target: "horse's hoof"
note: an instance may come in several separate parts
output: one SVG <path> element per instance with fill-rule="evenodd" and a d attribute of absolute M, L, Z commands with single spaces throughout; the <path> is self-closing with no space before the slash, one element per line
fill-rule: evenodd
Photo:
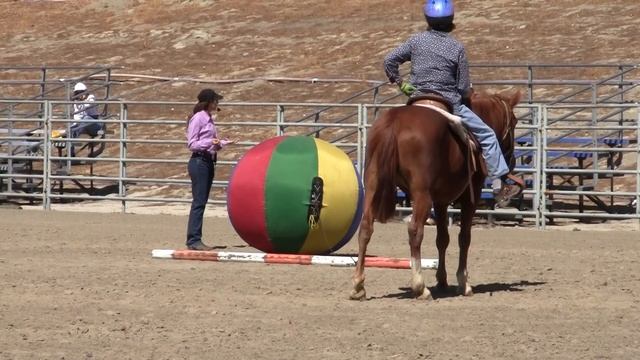
<path fill-rule="evenodd" d="M 430 291 L 427 289 L 425 289 L 421 295 L 417 296 L 416 297 L 417 300 L 430 300 L 432 299 L 432 295 Z"/>
<path fill-rule="evenodd" d="M 449 287 L 447 282 L 445 281 L 443 282 L 438 282 L 436 286 L 439 291 L 443 291 L 444 292 L 448 291 Z"/>
<path fill-rule="evenodd" d="M 419 279 L 419 280 L 413 283 L 412 286 L 412 291 L 415 298 L 421 300 L 428 300 L 432 298 L 431 294 L 429 290 L 425 285 L 424 281 L 421 280 L 423 279 Z"/>
<path fill-rule="evenodd" d="M 460 295 L 467 296 L 472 296 L 473 294 L 472 288 L 468 285 L 467 285 L 463 288 L 464 287 L 460 287 L 458 288 L 458 292 Z"/>
<path fill-rule="evenodd" d="M 364 288 L 362 288 L 358 290 L 352 290 L 352 291 L 349 298 L 350 300 L 354 300 L 361 301 L 366 299 L 366 292 Z"/>

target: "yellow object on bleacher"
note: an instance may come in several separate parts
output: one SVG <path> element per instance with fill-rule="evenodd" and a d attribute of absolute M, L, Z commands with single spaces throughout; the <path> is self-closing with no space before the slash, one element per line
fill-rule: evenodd
<path fill-rule="evenodd" d="M 59 138 L 65 135 L 66 131 L 64 130 L 53 130 L 51 134 L 51 138 Z"/>

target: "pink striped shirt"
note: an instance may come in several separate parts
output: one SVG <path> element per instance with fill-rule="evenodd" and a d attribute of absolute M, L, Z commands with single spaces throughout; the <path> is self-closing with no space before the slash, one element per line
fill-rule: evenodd
<path fill-rule="evenodd" d="M 203 110 L 193 115 L 189 122 L 187 133 L 187 145 L 190 151 L 195 152 L 206 151 L 212 154 L 221 148 L 219 145 L 213 145 L 212 140 L 217 137 L 217 130 L 214 122 L 216 118 L 215 114 L 210 118 L 209 114 Z"/>

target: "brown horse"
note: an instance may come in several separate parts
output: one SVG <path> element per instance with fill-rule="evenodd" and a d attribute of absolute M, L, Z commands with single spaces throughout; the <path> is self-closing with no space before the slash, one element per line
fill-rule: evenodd
<path fill-rule="evenodd" d="M 436 242 L 439 254 L 439 261 L 436 276 L 438 288 L 448 288 L 445 261 L 445 253 L 449 243 L 447 208 L 450 203 L 457 202 L 461 208 L 461 228 L 459 236 L 460 255 L 457 272 L 458 290 L 463 295 L 472 295 L 472 289 L 468 283 L 467 260 L 473 217 L 475 213 L 485 178 L 485 173 L 470 166 L 471 157 L 482 159 L 477 153 L 471 156 L 467 147 L 453 132 L 446 117 L 433 109 L 414 105 L 392 108 L 382 114 L 372 127 L 367 145 L 365 169 L 364 173 L 365 189 L 364 211 L 358 237 L 359 245 L 358 261 L 353 280 L 351 299 L 358 300 L 365 298 L 364 277 L 364 261 L 367 247 L 373 232 L 374 219 L 384 224 L 395 213 L 396 187 L 400 188 L 411 196 L 413 203 L 413 214 L 408 226 L 412 274 L 411 289 L 417 298 L 431 298 L 430 292 L 425 286 L 421 271 L 421 245 L 423 238 L 425 222 L 433 205 L 435 211 L 437 230 Z M 521 98 L 520 92 L 508 96 L 499 94 L 473 94 L 472 99 L 472 110 L 483 119 L 495 131 L 506 159 L 513 166 L 513 152 L 514 130 L 517 120 L 512 110 Z"/>

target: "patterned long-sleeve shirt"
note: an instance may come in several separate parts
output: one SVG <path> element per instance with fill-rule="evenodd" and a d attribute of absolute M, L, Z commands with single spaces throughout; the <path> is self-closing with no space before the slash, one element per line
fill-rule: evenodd
<path fill-rule="evenodd" d="M 213 139 L 217 137 L 217 130 L 214 122 L 215 118 L 215 114 L 211 119 L 209 115 L 206 111 L 200 111 L 192 116 L 189 122 L 187 133 L 187 143 L 189 149 L 193 152 L 205 151 L 212 154 L 220 149 L 222 146 L 213 144 Z"/>
<path fill-rule="evenodd" d="M 411 75 L 410 82 L 418 89 L 413 96 L 423 93 L 435 92 L 443 96 L 456 110 L 461 103 L 462 97 L 470 89 L 470 82 L 468 62 L 463 45 L 447 33 L 431 30 L 412 36 L 405 42 L 388 54 L 384 61 L 384 68 L 387 76 L 391 82 L 395 83 L 402 79 L 398 70 L 401 63 L 411 61 Z"/>

